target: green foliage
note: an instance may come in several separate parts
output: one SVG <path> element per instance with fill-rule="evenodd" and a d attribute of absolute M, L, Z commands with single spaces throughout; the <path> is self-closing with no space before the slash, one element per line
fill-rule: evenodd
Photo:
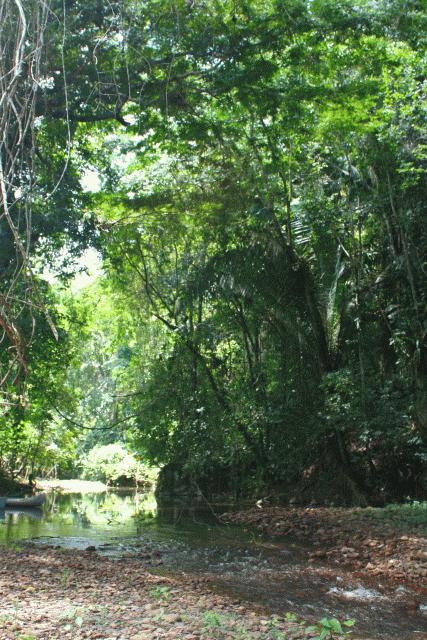
<path fill-rule="evenodd" d="M 160 0 L 104 4 L 94 0 L 67 7 L 65 32 L 53 18 L 48 25 L 47 83 L 37 103 L 36 164 L 39 180 L 34 206 L 35 253 L 41 269 L 47 263 L 66 282 L 80 252 L 90 244 L 101 252 L 105 275 L 77 297 L 67 294 L 55 302 L 47 286 L 42 294 L 51 310 L 62 309 L 61 336 L 57 345 L 38 325 L 32 343 L 26 405 L 15 390 L 16 407 L 5 415 L 3 467 L 10 469 L 15 458 L 25 470 L 39 465 L 45 473 L 54 461 L 44 444 L 51 439 L 66 456 L 55 463 L 65 473 L 72 459 L 95 447 L 120 441 L 152 463 L 179 470 L 184 481 L 202 489 L 253 493 L 271 488 L 285 494 L 295 485 L 303 499 L 311 499 L 310 490 L 324 477 L 332 490 L 326 499 L 365 502 L 425 496 L 427 355 L 425 266 L 427 239 L 424 221 L 426 152 L 423 82 L 425 71 L 425 13 L 420 3 L 395 0 L 374 3 L 320 0 L 176 3 Z M 6 283 L 14 275 L 14 240 L 0 226 L 0 269 Z M 99 176 L 99 191 L 82 191 L 81 180 L 89 170 Z M 60 175 L 67 159 L 63 180 L 47 203 L 43 197 Z M 19 317 L 25 337 L 32 334 L 30 313 Z M 67 136 L 72 138 L 72 154 L 67 158 Z"/>
<path fill-rule="evenodd" d="M 161 600 L 165 601 L 169 599 L 170 595 L 170 589 L 166 586 L 159 586 L 152 588 L 150 591 L 150 595 L 155 598 Z"/>
<path fill-rule="evenodd" d="M 143 464 L 136 459 L 134 455 L 130 453 L 119 443 L 96 446 L 90 450 L 82 461 L 82 475 L 84 479 L 97 480 L 110 484 L 139 484 L 148 480 L 148 476 Z"/>
<path fill-rule="evenodd" d="M 64 569 L 61 575 L 60 580 L 61 585 L 63 588 L 67 586 L 70 578 L 70 571 L 67 567 L 66 569 Z"/>
<path fill-rule="evenodd" d="M 423 529 L 427 529 L 427 502 L 414 501 L 407 504 L 391 504 L 382 509 L 369 509 L 366 515 L 374 520 L 382 520 L 393 525 L 397 529 L 401 528 L 404 529 L 409 526 L 418 526 Z"/>
<path fill-rule="evenodd" d="M 342 622 L 335 618 L 327 618 L 323 618 L 315 625 L 310 626 L 306 628 L 306 633 L 318 632 L 319 636 L 315 636 L 313 640 L 326 640 L 335 638 L 339 638 L 350 635 L 351 631 L 347 631 L 345 628 L 351 627 L 354 625 L 355 621 L 351 619 L 347 619 Z"/>
<path fill-rule="evenodd" d="M 12 476 L 42 473 L 49 474 L 60 470 L 64 473 L 70 468 L 75 457 L 75 443 L 71 432 L 55 421 L 54 407 L 69 400 L 69 395 L 64 387 L 67 370 L 72 358 L 72 348 L 66 332 L 62 325 L 63 319 L 57 307 L 57 299 L 52 292 L 47 292 L 51 306 L 51 316 L 58 328 L 58 340 L 53 336 L 49 328 L 41 323 L 37 334 L 34 338 L 29 351 L 31 366 L 26 382 L 25 395 L 11 394 L 15 401 L 8 409 L 0 414 L 0 467 Z"/>
<path fill-rule="evenodd" d="M 203 632 L 210 638 L 223 637 L 226 628 L 225 625 L 226 620 L 225 617 L 213 611 L 206 611 L 203 615 L 202 622 L 203 620 Z"/>

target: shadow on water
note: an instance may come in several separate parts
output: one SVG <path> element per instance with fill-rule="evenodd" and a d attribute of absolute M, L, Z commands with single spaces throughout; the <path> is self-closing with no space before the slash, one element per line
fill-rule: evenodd
<path fill-rule="evenodd" d="M 130 556 L 138 559 L 153 572 L 207 576 L 215 588 L 261 606 L 270 612 L 281 614 L 292 611 L 303 617 L 318 619 L 324 615 L 356 618 L 358 634 L 384 640 L 415 640 L 425 626 L 425 617 L 409 613 L 408 606 L 412 596 L 403 586 L 393 590 L 382 584 L 361 582 L 336 566 L 308 563 L 308 547 L 293 539 L 271 540 L 244 528 L 222 524 L 216 516 L 233 507 L 228 503 L 217 503 L 212 506 L 195 502 L 191 504 L 178 500 L 157 504 L 153 494 L 121 493 L 50 494 L 43 510 L 9 510 L 0 512 L 0 543 L 15 543 L 20 540 L 31 540 L 33 544 L 46 544 L 63 547 L 84 549 L 89 546 L 95 546 L 99 554 L 113 558 Z"/>

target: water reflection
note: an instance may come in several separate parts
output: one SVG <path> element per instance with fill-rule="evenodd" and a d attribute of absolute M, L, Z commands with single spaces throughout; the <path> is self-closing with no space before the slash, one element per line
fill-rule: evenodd
<path fill-rule="evenodd" d="M 143 535 L 149 531 L 151 536 L 156 532 L 157 536 L 170 537 L 174 531 L 178 536 L 191 536 L 205 541 L 215 537 L 220 532 L 225 533 L 232 528 L 221 525 L 212 508 L 197 501 L 190 503 L 181 500 L 157 503 L 154 493 L 114 492 L 71 494 L 49 493 L 44 509 L 8 509 L 0 512 L 0 542 L 9 542 L 29 538 L 60 537 L 64 538 L 85 537 L 92 542 L 106 540 L 116 537 L 129 537 Z M 216 505 L 218 514 L 224 511 L 231 505 Z"/>
<path fill-rule="evenodd" d="M 9 507 L 3 510 L 0 510 L 0 520 L 4 520 L 8 519 L 15 523 L 18 521 L 19 517 L 28 518 L 32 520 L 41 520 L 43 517 L 43 513 L 42 509 L 38 508 L 26 508 L 22 509 L 16 508 L 9 508 Z"/>
<path fill-rule="evenodd" d="M 24 539 L 31 539 L 35 542 L 83 549 L 93 544 L 101 554 L 114 558 L 130 555 L 146 565 L 150 571 L 183 572 L 208 576 L 217 588 L 263 605 L 270 611 L 281 614 L 290 609 L 303 616 L 318 619 L 323 616 L 354 617 L 358 622 L 358 632 L 368 631 L 371 638 L 393 640 L 415 639 L 414 632 L 421 629 L 425 621 L 418 616 L 410 615 L 405 610 L 406 592 L 386 590 L 378 584 L 362 584 L 339 568 L 317 567 L 307 562 L 307 550 L 295 541 L 269 541 L 250 531 L 221 524 L 214 512 L 221 513 L 230 508 L 230 504 L 215 504 L 213 508 L 206 503 L 179 500 L 157 503 L 153 494 L 140 494 L 132 492 L 107 492 L 88 494 L 50 494 L 43 510 L 7 510 L 0 513 L 0 542 L 11 543 Z"/>
<path fill-rule="evenodd" d="M 45 537 L 49 536 L 56 537 L 60 536 L 67 537 L 80 536 L 85 533 L 89 535 L 91 539 L 113 534 L 119 536 L 136 535 L 138 526 L 137 515 L 141 513 L 153 516 L 156 510 L 155 498 L 153 494 L 121 493 L 106 492 L 91 494 L 49 494 L 47 501 L 42 509 L 7 509 L 0 512 L 0 542 L 8 542 L 28 538 Z"/>

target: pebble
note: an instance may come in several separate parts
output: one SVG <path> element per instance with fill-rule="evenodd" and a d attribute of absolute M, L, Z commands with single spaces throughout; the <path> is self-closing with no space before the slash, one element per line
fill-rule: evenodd
<path fill-rule="evenodd" d="M 15 632 L 3 636 L 0 626 L 0 640 L 22 640 L 22 631 L 38 640 L 130 640 L 206 640 L 217 637 L 215 629 L 211 632 L 206 625 L 206 612 L 215 614 L 220 622 L 221 638 L 244 637 L 251 640 L 267 640 L 270 619 L 231 598 L 211 593 L 207 587 L 202 587 L 203 582 L 182 578 L 176 580 L 149 574 L 138 559 L 128 559 L 121 564 L 119 573 L 115 560 L 100 558 L 92 553 L 37 548 L 27 553 L 24 561 L 17 561 L 17 553 L 10 549 L 3 550 L 0 568 L 0 591 L 8 596 L 2 599 L 2 615 L 13 615 Z M 292 623 L 283 623 L 278 632 L 291 631 Z M 59 580 L 64 573 L 74 575 L 74 581 Z M 163 590 L 160 603 L 157 593 L 160 586 Z M 21 606 L 16 608 L 17 600 Z"/>

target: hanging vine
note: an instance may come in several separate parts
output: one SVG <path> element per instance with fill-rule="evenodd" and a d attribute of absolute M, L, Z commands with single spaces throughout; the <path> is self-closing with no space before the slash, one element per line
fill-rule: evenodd
<path fill-rule="evenodd" d="M 24 3 L 19 0 L 0 0 L 0 98 L 0 234 L 9 239 L 14 250 L 3 265 L 0 284 L 0 406 L 7 407 L 16 397 L 17 386 L 27 369 L 27 351 L 34 332 L 34 308 L 41 305 L 31 270 L 32 208 L 35 179 L 34 169 L 36 109 L 37 95 L 43 84 L 43 60 L 45 49 L 45 35 L 50 14 L 49 0 L 35 0 L 30 3 Z M 26 318 L 26 332 L 21 327 L 22 317 Z"/>

